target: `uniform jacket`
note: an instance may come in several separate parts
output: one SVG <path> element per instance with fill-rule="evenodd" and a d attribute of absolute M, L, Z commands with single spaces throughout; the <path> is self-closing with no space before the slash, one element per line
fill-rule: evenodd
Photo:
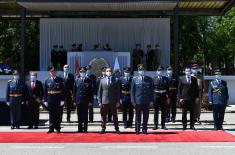
<path fill-rule="evenodd" d="M 152 78 L 148 76 L 144 76 L 144 77 L 143 81 L 141 76 L 135 76 L 132 81 L 131 90 L 131 102 L 135 103 L 136 104 L 150 104 L 148 103 L 153 102 L 154 95 L 153 86 L 153 82 Z"/>
<path fill-rule="evenodd" d="M 130 94 L 131 90 L 132 77 L 126 78 L 128 77 L 123 77 L 120 79 L 121 85 L 121 99 L 122 103 L 129 102 L 131 102 L 131 98 Z"/>
<path fill-rule="evenodd" d="M 227 102 L 229 98 L 227 85 L 226 81 L 221 80 L 221 82 L 219 82 L 216 80 L 212 81 L 210 82 L 212 83 L 210 83 L 208 92 L 209 102 L 212 102 L 212 104 L 227 104 Z"/>

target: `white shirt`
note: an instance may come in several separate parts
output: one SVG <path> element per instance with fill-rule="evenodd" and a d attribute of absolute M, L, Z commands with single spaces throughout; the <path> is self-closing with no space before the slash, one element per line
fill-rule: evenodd
<path fill-rule="evenodd" d="M 191 83 L 191 76 L 187 76 L 186 75 L 187 83 Z"/>

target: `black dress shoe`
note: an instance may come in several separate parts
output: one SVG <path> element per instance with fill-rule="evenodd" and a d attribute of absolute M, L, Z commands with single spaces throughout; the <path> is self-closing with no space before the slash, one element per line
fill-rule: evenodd
<path fill-rule="evenodd" d="M 60 129 L 55 131 L 58 133 L 62 132 L 60 130 Z"/>
<path fill-rule="evenodd" d="M 20 129 L 20 126 L 18 125 L 17 124 L 16 129 Z"/>
<path fill-rule="evenodd" d="M 115 131 L 117 132 L 115 133 L 120 134 L 120 131 L 118 130 Z"/>
<path fill-rule="evenodd" d="M 34 129 L 38 129 L 38 126 L 35 126 Z"/>
<path fill-rule="evenodd" d="M 147 130 L 143 130 L 143 132 L 142 130 L 143 134 L 147 134 Z"/>
<path fill-rule="evenodd" d="M 33 126 L 28 126 L 27 129 L 33 129 Z"/>
<path fill-rule="evenodd" d="M 54 131 L 55 130 L 50 130 L 46 133 L 53 133 Z"/>
<path fill-rule="evenodd" d="M 12 131 L 15 127 L 16 126 L 11 126 Z"/>
<path fill-rule="evenodd" d="M 83 131 L 82 130 L 78 130 L 77 133 L 82 133 Z"/>
<path fill-rule="evenodd" d="M 156 130 L 158 129 L 158 126 L 155 126 L 151 129 Z"/>
<path fill-rule="evenodd" d="M 162 126 L 161 129 L 165 130 L 169 130 L 165 127 L 167 126 Z"/>
<path fill-rule="evenodd" d="M 171 119 L 172 123 L 175 123 L 175 118 L 173 118 Z"/>
<path fill-rule="evenodd" d="M 183 130 L 186 130 L 187 128 L 187 126 L 183 126 Z"/>
<path fill-rule="evenodd" d="M 105 130 L 103 128 L 100 132 L 100 134 L 104 134 L 105 132 Z"/>
<path fill-rule="evenodd" d="M 140 131 L 136 131 L 136 134 L 139 135 L 140 133 Z"/>
<path fill-rule="evenodd" d="M 194 126 L 193 126 L 189 128 L 192 130 L 196 130 Z"/>

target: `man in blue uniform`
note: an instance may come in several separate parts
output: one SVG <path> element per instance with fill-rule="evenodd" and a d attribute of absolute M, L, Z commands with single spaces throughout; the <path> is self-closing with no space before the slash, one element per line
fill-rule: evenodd
<path fill-rule="evenodd" d="M 128 68 L 124 68 L 124 76 L 120 79 L 121 83 L 121 102 L 123 114 L 123 118 L 124 128 L 132 127 L 133 121 L 133 106 L 131 102 L 131 98 L 130 95 L 132 79 L 131 74 L 131 68 L 127 67 Z M 128 121 L 127 118 L 127 114 L 128 116 Z"/>
<path fill-rule="evenodd" d="M 92 92 L 92 97 L 93 95 L 92 100 L 92 101 L 88 108 L 89 110 L 89 121 L 92 122 L 93 122 L 94 116 L 93 111 L 94 103 L 94 99 L 96 99 L 97 92 L 96 83 L 97 79 L 95 75 L 93 74 L 92 73 L 91 68 L 92 70 L 91 65 L 87 65 L 89 66 L 86 66 L 86 76 L 92 80 L 92 88 L 91 86 Z"/>
<path fill-rule="evenodd" d="M 131 101 L 133 105 L 135 108 L 136 113 L 135 128 L 136 134 L 139 134 L 140 132 L 141 122 L 141 118 L 143 112 L 143 125 L 142 130 L 144 134 L 147 134 L 147 125 L 149 117 L 149 105 L 152 104 L 153 104 L 153 81 L 151 77 L 145 75 L 145 68 L 143 64 L 139 64 L 137 67 L 138 69 L 138 76 L 135 76 L 132 81 L 131 90 Z"/>
<path fill-rule="evenodd" d="M 169 90 L 169 103 L 167 109 L 167 120 L 170 120 L 170 118 L 172 122 L 175 123 L 176 113 L 177 97 L 178 80 L 178 78 L 173 73 L 173 69 L 170 65 L 169 67 L 168 65 L 166 73 L 166 77 L 168 78 Z"/>
<path fill-rule="evenodd" d="M 64 72 L 63 78 L 64 82 L 65 97 L 64 102 L 65 100 L 65 105 L 67 109 L 67 122 L 70 122 L 71 112 L 74 109 L 73 104 L 72 98 L 73 96 L 73 90 L 74 82 L 74 78 L 73 74 L 69 73 L 69 65 L 65 64 L 63 68 Z M 62 109 L 62 115 L 63 113 L 63 107 Z"/>
<path fill-rule="evenodd" d="M 221 79 L 221 72 L 218 68 L 216 71 L 215 69 L 215 80 L 211 81 L 210 85 L 209 86 L 208 97 L 209 95 L 209 103 L 212 104 L 213 108 L 213 112 L 214 126 L 215 130 L 223 130 L 223 126 L 224 116 L 225 111 L 228 101 L 229 98 L 227 85 L 226 81 L 222 80 Z"/>
<path fill-rule="evenodd" d="M 80 70 L 80 77 L 77 79 L 76 79 L 74 87 L 74 103 L 77 107 L 78 126 L 78 132 L 87 132 L 88 124 L 88 105 L 89 107 L 92 103 L 93 99 L 93 84 L 92 80 L 88 77 L 86 75 L 86 69 L 85 67 L 81 67 Z"/>
<path fill-rule="evenodd" d="M 169 88 L 168 81 L 167 77 L 163 76 L 163 72 L 164 68 L 162 66 L 158 66 L 157 71 L 157 76 L 153 78 L 154 92 L 154 128 L 153 128 L 154 130 L 158 129 L 158 120 L 159 110 L 161 110 L 161 128 L 165 130 L 167 129 L 165 125 L 166 118 L 166 114 L 167 102 L 169 92 Z"/>
<path fill-rule="evenodd" d="M 18 130 L 20 127 L 22 113 L 21 115 L 21 104 L 24 104 L 28 98 L 28 91 L 26 85 L 20 80 L 19 76 L 18 71 L 14 71 L 13 75 L 13 79 L 8 81 L 7 87 L 6 98 L 6 103 L 9 107 L 10 105 L 10 115 L 11 125 L 11 129 L 17 128 Z"/>
<path fill-rule="evenodd" d="M 63 107 L 64 103 L 64 86 L 63 79 L 57 76 L 57 72 L 55 68 L 52 68 L 50 71 L 50 76 L 45 82 L 45 90 L 44 103 L 47 108 L 48 106 L 49 114 L 49 129 L 48 133 L 50 133 L 54 132 L 54 129 L 59 133 L 61 129 L 60 125 L 61 121 L 61 107 Z"/>

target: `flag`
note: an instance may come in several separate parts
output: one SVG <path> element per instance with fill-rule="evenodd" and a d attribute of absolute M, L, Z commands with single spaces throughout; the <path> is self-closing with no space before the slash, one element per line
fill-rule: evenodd
<path fill-rule="evenodd" d="M 120 71 L 121 70 L 120 67 L 117 56 L 115 59 L 114 67 L 113 70 L 116 71 L 114 70 L 119 70 Z"/>
<path fill-rule="evenodd" d="M 76 59 L 75 70 L 75 74 L 79 74 L 80 65 L 79 64 L 78 57 L 76 55 Z"/>

